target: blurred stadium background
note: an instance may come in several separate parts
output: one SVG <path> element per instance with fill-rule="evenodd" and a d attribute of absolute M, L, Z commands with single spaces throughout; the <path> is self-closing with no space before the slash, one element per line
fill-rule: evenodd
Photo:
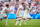
<path fill-rule="evenodd" d="M 7 15 L 9 15 L 8 18 L 11 19 L 16 19 L 17 17 L 16 13 L 18 9 L 20 3 L 21 5 L 21 2 L 24 2 L 26 6 L 27 5 L 28 5 L 29 2 L 32 3 L 32 6 L 35 7 L 32 11 L 31 9 L 30 17 L 31 15 L 31 19 L 40 19 L 40 0 L 0 0 L 0 12 L 1 15 L 1 12 L 2 8 L 1 7 L 6 7 L 4 6 L 7 4 L 9 4 L 10 9 L 12 10 L 13 8 L 13 12 L 12 12 Z M 24 13 L 25 12 L 22 12 L 22 16 Z M 0 15 L 0 17 L 2 16 Z M 4 19 L 4 18 L 3 17 L 3 19 Z"/>
<path fill-rule="evenodd" d="M 1 19 L 1 12 L 2 8 L 1 7 L 5 7 L 6 4 L 9 4 L 9 6 L 12 10 L 13 8 L 13 12 L 9 13 L 8 16 L 8 26 L 4 25 L 6 24 L 6 19 L 4 17 L 2 21 L 0 21 L 0 27 L 15 27 L 15 19 L 17 19 L 17 17 L 16 13 L 18 9 L 20 3 L 21 5 L 21 2 L 24 2 L 27 6 L 29 2 L 32 3 L 32 6 L 35 7 L 31 12 L 30 14 L 31 18 L 31 20 L 26 23 L 28 24 L 24 25 L 23 21 L 21 26 L 17 25 L 16 27 L 40 27 L 40 0 L 0 0 L 0 17 Z M 23 17 L 24 16 L 24 12 L 22 12 Z M 11 8 L 11 6 L 12 6 L 12 7 Z"/>

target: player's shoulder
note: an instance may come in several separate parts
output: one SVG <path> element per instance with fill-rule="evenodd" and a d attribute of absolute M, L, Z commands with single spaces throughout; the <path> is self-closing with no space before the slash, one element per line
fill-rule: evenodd
<path fill-rule="evenodd" d="M 23 7 L 21 6 L 23 5 L 19 4 L 20 7 Z"/>
<path fill-rule="evenodd" d="M 7 9 L 7 7 L 3 7 L 6 9 Z"/>

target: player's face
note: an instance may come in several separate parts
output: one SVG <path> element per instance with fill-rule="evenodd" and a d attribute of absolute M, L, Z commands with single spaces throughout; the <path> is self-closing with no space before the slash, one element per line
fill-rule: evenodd
<path fill-rule="evenodd" d="M 25 6 L 25 4 L 22 5 Z"/>
<path fill-rule="evenodd" d="M 28 5 L 31 6 L 31 4 Z"/>
<path fill-rule="evenodd" d="M 6 7 L 9 8 L 9 6 Z"/>

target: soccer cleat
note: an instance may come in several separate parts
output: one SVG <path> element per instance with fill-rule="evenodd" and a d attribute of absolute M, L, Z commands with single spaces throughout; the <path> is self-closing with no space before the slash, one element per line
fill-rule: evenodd
<path fill-rule="evenodd" d="M 19 24 L 20 26 L 22 25 L 20 24 Z"/>

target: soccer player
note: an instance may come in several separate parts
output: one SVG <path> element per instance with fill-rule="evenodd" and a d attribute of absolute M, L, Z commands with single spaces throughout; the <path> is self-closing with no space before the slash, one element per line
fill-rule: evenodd
<path fill-rule="evenodd" d="M 8 15 L 9 3 L 8 5 L 7 3 L 6 7 L 2 7 L 1 16 L 1 21 L 3 17 L 6 19 L 6 24 L 7 26 L 8 18 L 7 19 Z M 7 15 L 5 15 L 6 13 Z"/>
<path fill-rule="evenodd" d="M 25 25 L 27 21 L 31 20 L 31 16 L 28 14 L 30 13 L 32 8 L 31 3 L 29 3 L 26 9 L 24 14 L 24 18 L 28 20 L 26 20 L 24 21 Z"/>
<path fill-rule="evenodd" d="M 18 23 L 21 20 L 21 22 L 18 24 L 21 25 L 22 22 L 24 20 L 22 15 L 22 10 L 25 10 L 25 3 L 22 3 L 22 5 L 19 5 L 19 7 L 17 12 L 17 21 L 15 25 L 17 25 Z M 22 20 L 21 19 L 22 19 Z"/>

